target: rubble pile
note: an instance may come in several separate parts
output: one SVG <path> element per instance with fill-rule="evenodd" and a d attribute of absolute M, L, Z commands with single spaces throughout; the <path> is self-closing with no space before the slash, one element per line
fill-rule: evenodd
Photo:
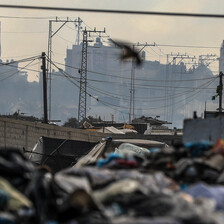
<path fill-rule="evenodd" d="M 219 139 L 215 145 L 210 142 L 190 143 L 171 147 L 146 149 L 124 143 L 112 153 L 103 155 L 103 157 L 86 165 L 74 166 L 60 171 L 53 174 L 48 166 L 34 166 L 19 150 L 9 149 L 0 149 L 0 223 L 38 223 L 55 224 L 59 223 L 74 224 L 119 224 L 137 223 L 144 224 L 188 224 L 197 223 L 214 224 L 224 223 L 224 141 Z"/>

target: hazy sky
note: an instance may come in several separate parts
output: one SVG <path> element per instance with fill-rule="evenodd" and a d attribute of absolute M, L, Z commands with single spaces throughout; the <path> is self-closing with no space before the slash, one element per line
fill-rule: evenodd
<path fill-rule="evenodd" d="M 16 60 L 30 56 L 39 55 L 43 52 L 47 52 L 49 22 L 49 18 L 52 19 L 57 16 L 61 18 L 68 17 L 72 19 L 79 17 L 84 21 L 83 27 L 87 26 L 92 28 L 96 27 L 101 30 L 105 27 L 108 35 L 116 39 L 126 40 L 132 42 L 164 44 L 183 45 L 208 46 L 220 47 L 221 43 L 224 38 L 224 19 L 205 18 L 154 16 L 130 15 L 112 14 L 82 13 L 77 12 L 29 10 L 0 8 L 1 34 L 2 57 L 3 61 L 13 58 Z M 31 0 L 12 0 L 2 1 L 0 0 L 0 4 L 6 4 L 61 7 L 101 9 L 108 9 L 152 11 L 182 12 L 224 14 L 224 0 L 125 0 L 63 0 L 41 0 L 37 1 Z M 71 22 L 61 30 L 53 39 L 53 56 L 55 61 L 64 62 L 66 48 L 70 48 L 75 41 L 76 35 L 75 27 Z M 173 52 L 187 53 L 191 55 L 208 54 L 219 54 L 219 49 L 214 48 L 208 49 L 176 48 L 164 47 L 160 46 L 161 51 L 157 48 L 147 48 L 147 57 L 152 60 L 165 60 L 165 54 Z M 45 19 L 4 18 L 5 17 L 48 17 Z M 54 24 L 54 31 L 62 24 Z M 39 64 L 32 67 L 39 70 Z M 217 71 L 217 65 L 214 65 L 212 69 Z"/>

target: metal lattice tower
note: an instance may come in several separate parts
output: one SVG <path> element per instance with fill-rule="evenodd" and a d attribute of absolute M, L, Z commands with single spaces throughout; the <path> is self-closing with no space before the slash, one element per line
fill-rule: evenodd
<path fill-rule="evenodd" d="M 86 30 L 86 28 L 83 32 L 82 54 L 81 63 L 81 67 L 79 71 L 80 73 L 80 85 L 79 100 L 78 115 L 78 119 L 79 123 L 86 118 L 86 114 L 87 96 L 87 54 L 88 42 L 93 42 L 89 40 L 88 39 L 88 33 L 90 38 L 90 33 L 98 33 L 98 36 L 101 36 L 101 33 L 105 33 L 105 27 L 103 31 L 99 31 L 94 28 L 94 30 Z"/>
<path fill-rule="evenodd" d="M 79 122 L 84 119 L 86 118 L 86 111 L 87 93 L 86 89 L 87 85 L 87 51 L 88 43 L 87 36 L 87 32 L 85 29 L 83 32 L 82 55 L 81 61 L 80 78 L 80 86 L 79 99 L 78 116 L 78 120 Z"/>

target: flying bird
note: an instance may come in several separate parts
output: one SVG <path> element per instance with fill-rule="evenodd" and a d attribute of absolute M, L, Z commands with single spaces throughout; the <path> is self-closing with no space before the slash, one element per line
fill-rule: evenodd
<path fill-rule="evenodd" d="M 123 49 L 123 51 L 121 55 L 120 54 L 120 58 L 121 60 L 125 60 L 131 58 L 135 60 L 137 65 L 140 66 L 142 62 L 142 60 L 139 54 L 139 51 L 137 51 L 132 47 L 126 43 L 121 42 L 119 41 L 115 41 L 111 39 L 109 39 L 114 45 L 122 49 Z"/>

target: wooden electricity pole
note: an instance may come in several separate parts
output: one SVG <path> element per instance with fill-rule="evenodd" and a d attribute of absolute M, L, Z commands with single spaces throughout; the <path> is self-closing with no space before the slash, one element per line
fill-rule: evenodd
<path fill-rule="evenodd" d="M 47 101 L 47 82 L 46 67 L 46 56 L 45 52 L 42 52 L 42 64 L 41 68 L 43 73 L 43 100 L 44 112 L 44 116 L 43 123 L 46 123 L 47 125 L 48 121 L 48 116 Z"/>
<path fill-rule="evenodd" d="M 222 111 L 222 98 L 223 86 L 222 77 L 223 79 L 223 74 L 221 71 L 219 77 L 220 78 L 219 81 L 218 91 L 219 99 L 219 108 L 218 109 L 220 114 Z"/>

